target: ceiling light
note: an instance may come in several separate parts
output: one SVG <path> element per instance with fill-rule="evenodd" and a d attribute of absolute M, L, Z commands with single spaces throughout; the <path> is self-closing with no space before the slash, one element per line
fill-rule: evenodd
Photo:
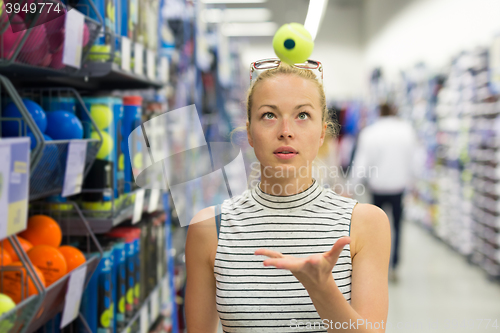
<path fill-rule="evenodd" d="M 307 14 L 304 26 L 311 34 L 313 40 L 315 39 L 320 26 L 324 16 L 328 4 L 328 0 L 310 0 Z"/>

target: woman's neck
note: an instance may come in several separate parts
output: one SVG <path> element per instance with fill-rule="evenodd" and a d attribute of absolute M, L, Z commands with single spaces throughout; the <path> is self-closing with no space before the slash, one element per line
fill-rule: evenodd
<path fill-rule="evenodd" d="M 312 185 L 314 181 L 311 174 L 309 169 L 307 175 L 296 177 L 291 178 L 281 177 L 272 176 L 267 178 L 264 170 L 261 170 L 261 176 L 260 189 L 265 193 L 277 196 L 288 196 L 296 194 L 302 192 L 306 190 Z M 270 172 L 268 170 L 268 176 L 269 176 Z"/>

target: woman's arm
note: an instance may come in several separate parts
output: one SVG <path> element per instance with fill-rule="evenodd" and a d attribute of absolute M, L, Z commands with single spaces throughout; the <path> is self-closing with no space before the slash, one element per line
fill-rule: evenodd
<path fill-rule="evenodd" d="M 212 261 L 217 247 L 217 234 L 214 213 L 214 206 L 203 209 L 195 215 L 188 228 L 185 253 L 187 276 L 185 296 L 185 311 L 188 333 L 216 333 L 219 319 L 216 307 L 216 287 Z"/>
<path fill-rule="evenodd" d="M 308 288 L 308 292 L 321 318 L 328 321 L 328 332 L 334 332 L 336 323 L 342 326 L 344 332 L 355 332 L 359 333 L 366 332 L 385 332 L 388 310 L 388 273 L 391 244 L 391 237 L 389 221 L 384 211 L 375 206 L 368 204 L 358 204 L 354 209 L 351 220 L 351 236 L 355 241 L 355 254 L 352 261 L 351 304 L 348 305 L 332 277 L 323 287 Z"/>

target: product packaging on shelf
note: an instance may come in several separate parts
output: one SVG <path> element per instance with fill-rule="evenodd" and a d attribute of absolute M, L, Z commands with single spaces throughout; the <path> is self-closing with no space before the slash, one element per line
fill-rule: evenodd
<path fill-rule="evenodd" d="M 82 207 L 87 210 L 102 211 L 110 211 L 113 207 L 116 172 L 115 166 L 116 162 L 116 154 L 115 150 L 117 145 L 115 133 L 114 108 L 114 103 L 115 99 L 112 97 L 88 97 L 84 99 L 85 105 L 98 128 L 100 129 L 103 141 L 96 158 L 83 184 L 83 189 L 102 190 L 98 192 L 84 192 L 82 196 Z M 85 125 L 84 132 L 84 137 L 98 138 L 98 134 L 91 131 L 89 127 Z M 84 119 L 84 124 L 90 124 L 89 119 Z M 114 202 L 115 210 L 118 203 Z"/>
<path fill-rule="evenodd" d="M 142 152 L 143 148 L 141 143 L 143 139 L 137 137 L 134 131 L 136 128 L 141 126 L 142 108 L 142 97 L 138 96 L 125 96 L 123 100 L 124 115 L 122 125 L 122 152 L 124 152 L 124 169 L 125 193 L 129 193 L 133 190 L 132 185 L 135 181 L 134 175 L 134 170 L 142 168 Z M 130 133 L 132 135 L 129 139 Z"/>
<path fill-rule="evenodd" d="M 92 332 L 113 333 L 113 316 L 115 304 L 113 303 L 112 292 L 114 287 L 112 278 L 113 258 L 113 244 L 102 245 L 103 251 L 103 255 L 83 294 L 80 309 Z M 86 332 L 85 327 L 80 327 L 79 332 Z M 94 252 L 88 256 L 98 255 L 98 252 Z"/>

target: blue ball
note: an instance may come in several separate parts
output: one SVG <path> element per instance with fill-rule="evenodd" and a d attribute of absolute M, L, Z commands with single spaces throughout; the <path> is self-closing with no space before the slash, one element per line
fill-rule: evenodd
<path fill-rule="evenodd" d="M 41 132 L 44 133 L 47 127 L 47 119 L 46 114 L 42 107 L 33 101 L 28 99 L 22 99 L 25 106 L 36 124 Z M 25 133 L 19 133 L 19 121 L 2 121 L 2 136 L 7 137 L 13 137 L 20 136 Z M 2 113 L 2 117 L 9 118 L 22 118 L 21 114 L 17 106 L 12 102 L 5 107 Z M 31 133 L 31 129 L 27 126 L 27 133 Z M 25 122 L 21 121 L 23 131 Z"/>
<path fill-rule="evenodd" d="M 30 147 L 31 150 L 35 148 L 37 144 L 37 141 L 33 133 L 28 133 L 28 135 L 27 136 L 31 138 L 31 142 Z M 43 134 L 45 141 L 51 141 L 52 139 L 48 136 L 45 134 Z"/>
<path fill-rule="evenodd" d="M 83 137 L 83 127 L 81 121 L 72 113 L 65 111 L 59 111 L 47 112 L 47 128 L 46 133 L 54 140 L 59 140 L 82 139 Z"/>
<path fill-rule="evenodd" d="M 60 163 L 60 155 L 58 145 L 54 144 L 47 144 L 48 141 L 52 141 L 52 138 L 45 134 L 43 134 L 46 144 L 42 153 L 42 157 L 37 168 L 41 168 L 41 170 L 46 170 L 49 172 L 54 171 Z"/>

